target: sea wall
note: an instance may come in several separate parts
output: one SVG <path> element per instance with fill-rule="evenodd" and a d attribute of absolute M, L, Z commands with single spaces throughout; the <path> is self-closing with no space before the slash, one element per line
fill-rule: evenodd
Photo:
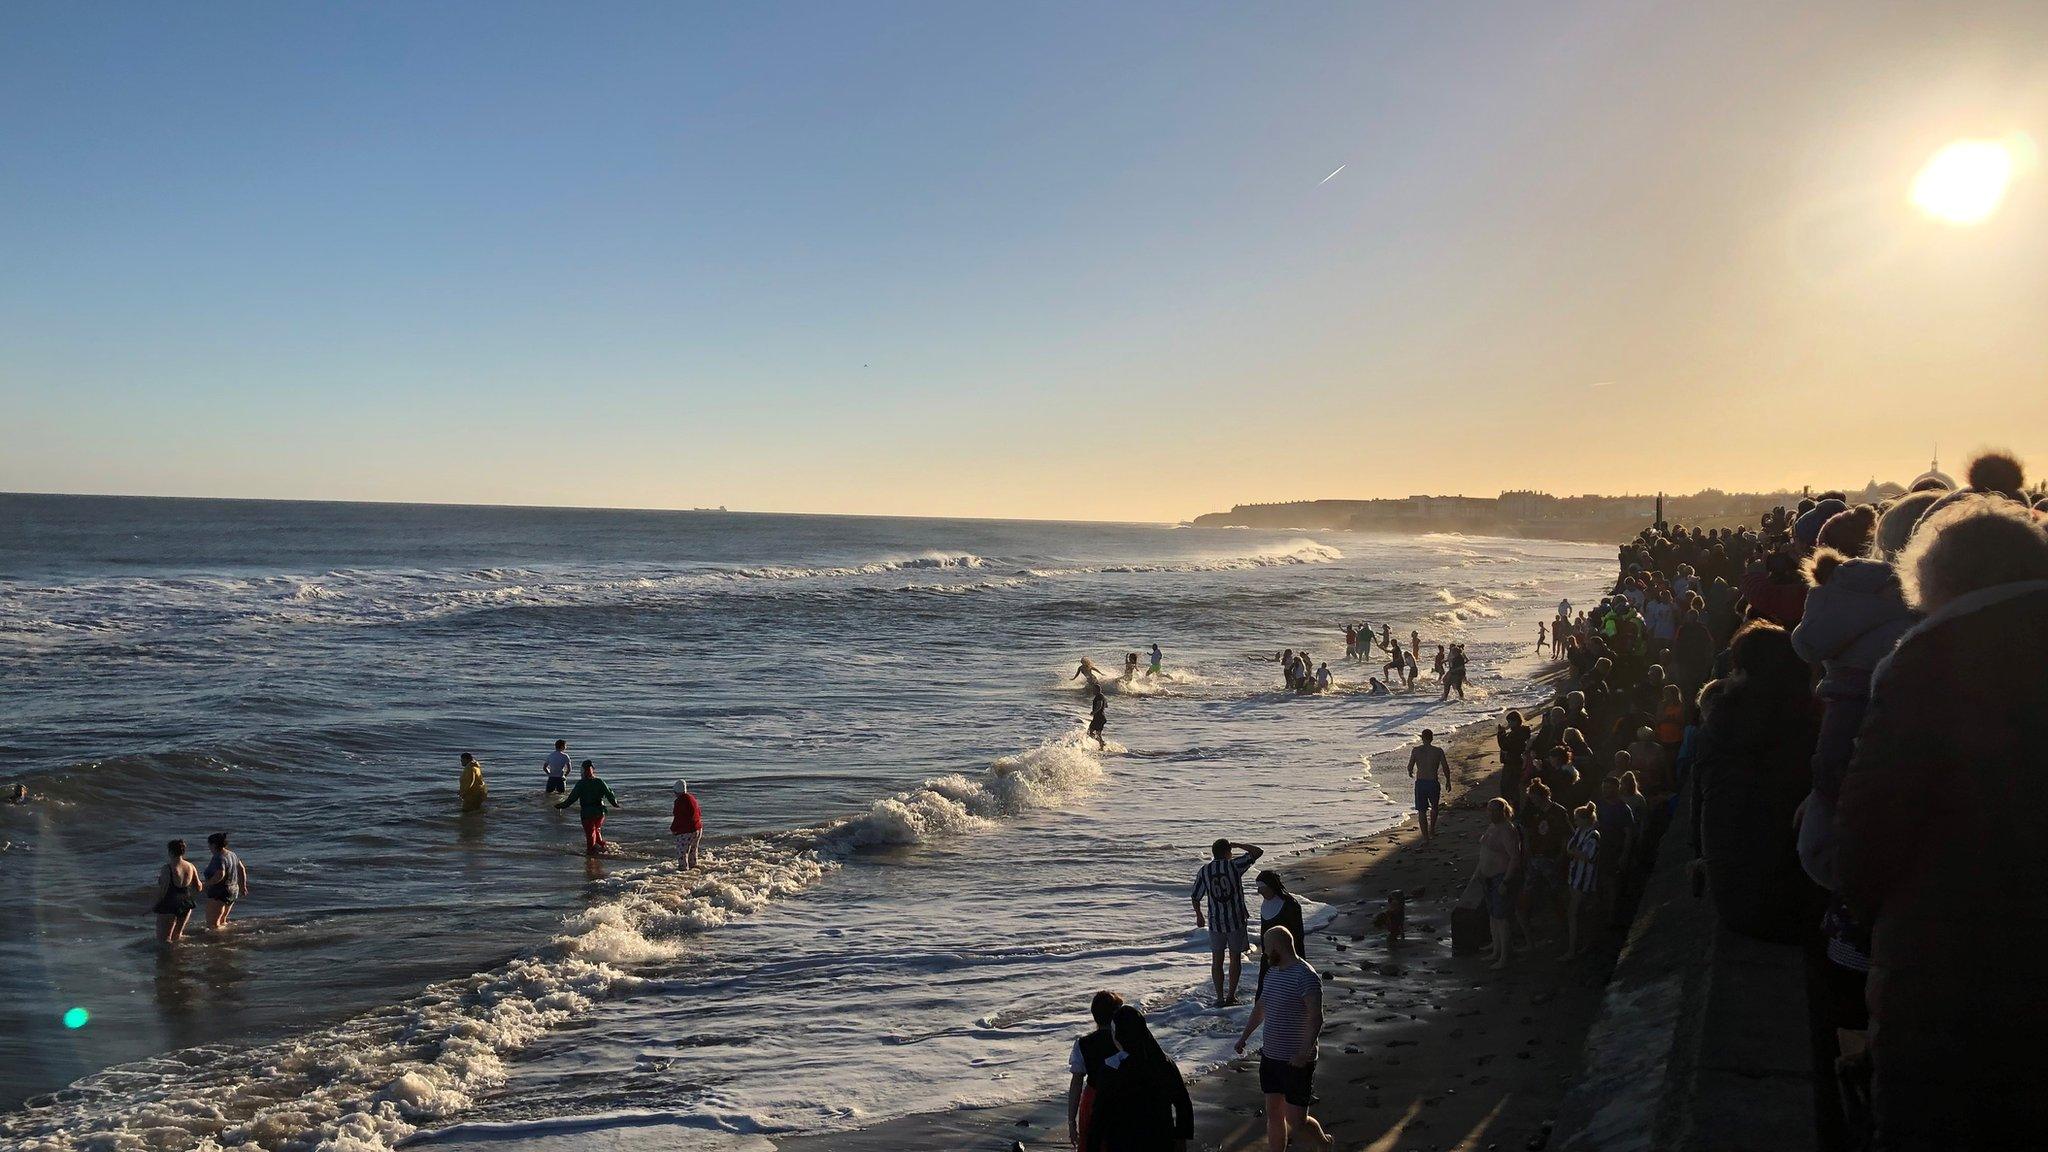
<path fill-rule="evenodd" d="M 1583 1050 L 1581 1075 L 1560 1106 L 1550 1148 L 1564 1152 L 1732 1152 L 1736 1150 L 1812 1149 L 1815 1140 L 1801 951 L 1795 946 L 1765 945 L 1722 928 L 1708 899 L 1694 896 L 1685 870 L 1691 856 L 1689 818 L 1682 808 L 1668 833 Z"/>

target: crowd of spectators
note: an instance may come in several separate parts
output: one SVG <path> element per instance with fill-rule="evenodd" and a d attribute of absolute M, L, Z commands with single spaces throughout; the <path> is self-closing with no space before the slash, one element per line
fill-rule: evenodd
<path fill-rule="evenodd" d="M 1962 486 L 1933 475 L 1885 503 L 1853 505 L 1839 492 L 1770 511 L 1754 526 L 1709 529 L 1659 524 L 1623 546 L 1612 592 L 1583 612 L 1561 603 L 1551 629 L 1567 668 L 1558 696 L 1533 728 L 1514 713 L 1500 732 L 1504 793 L 1523 825 L 1531 865 L 1570 882 L 1524 885 L 1520 928 L 1552 889 L 1593 896 L 1615 923 L 1624 923 L 1674 815 L 1691 833 L 1693 886 L 1729 931 L 1804 950 L 1818 1145 L 1822 1150 L 2048 1147 L 2048 1095 L 2039 1091 L 2037 1040 L 2048 1028 L 2048 840 L 2033 823 L 2048 807 L 2048 495 L 2030 503 L 2021 463 L 2001 452 L 1973 460 Z M 1580 836 L 1575 815 L 1589 804 L 1594 836 Z"/>

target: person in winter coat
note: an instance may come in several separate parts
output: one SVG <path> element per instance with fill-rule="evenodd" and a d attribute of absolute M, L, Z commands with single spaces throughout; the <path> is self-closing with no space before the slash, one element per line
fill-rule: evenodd
<path fill-rule="evenodd" d="M 2048 800 L 2048 532 L 2015 502 L 1977 495 L 1928 515 L 1899 559 L 1906 602 L 1925 614 L 1874 673 L 1866 718 L 1842 786 L 1836 822 L 1839 892 L 1871 928 L 1870 1012 L 1876 1149 L 2038 1149 L 2048 1128 L 2048 1094 L 2040 1091 L 2040 1040 L 2048 1031 L 2048 983 L 2041 976 L 2048 937 L 2048 840 L 2039 829 Z"/>
<path fill-rule="evenodd" d="M 1112 1014 L 1111 1032 L 1118 1050 L 1104 1062 L 1083 1152 L 1182 1152 L 1193 1137 L 1193 1109 L 1180 1070 L 1165 1054 L 1150 1033 L 1142 1012 L 1127 1003 Z"/>
<path fill-rule="evenodd" d="M 1818 730 L 1806 666 L 1797 656 L 1783 627 L 1755 620 L 1738 632 L 1730 647 L 1733 673 L 1707 686 L 1699 700 L 1703 718 L 1690 774 L 1696 867 L 1703 867 L 1719 919 L 1734 932 L 1773 942 L 1793 943 L 1818 925 L 1821 894 L 1802 869 L 1796 851 L 1795 812 L 1810 789 L 1812 755 Z"/>

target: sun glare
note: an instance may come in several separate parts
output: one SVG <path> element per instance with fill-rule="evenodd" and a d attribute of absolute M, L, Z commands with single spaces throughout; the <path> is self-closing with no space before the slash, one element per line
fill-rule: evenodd
<path fill-rule="evenodd" d="M 1960 139 L 1941 148 L 1926 162 L 1912 183 L 1910 201 L 1928 215 L 1953 225 L 1979 224 L 1995 212 L 2003 200 L 2019 163 L 2018 151 L 2012 142 L 1981 139 Z"/>

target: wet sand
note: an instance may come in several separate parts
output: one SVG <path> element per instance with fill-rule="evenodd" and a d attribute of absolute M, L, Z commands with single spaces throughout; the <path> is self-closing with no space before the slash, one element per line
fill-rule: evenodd
<path fill-rule="evenodd" d="M 1371 836 L 1276 864 L 1298 895 L 1334 906 L 1337 918 L 1310 935 L 1309 960 L 1324 976 L 1326 1022 L 1317 1074 L 1318 1115 L 1345 1152 L 1446 1152 L 1453 1149 L 1522 1149 L 1542 1133 L 1577 1070 L 1585 1033 L 1597 1011 L 1622 933 L 1593 926 L 1587 955 L 1562 963 L 1562 925 L 1539 915 L 1536 951 L 1516 954 L 1505 971 L 1493 972 L 1483 954 L 1451 956 L 1450 911 L 1473 871 L 1486 800 L 1498 794 L 1498 760 L 1491 722 L 1458 729 L 1445 743 L 1456 777 L 1435 841 L 1423 842 L 1414 820 Z M 778 1140 L 776 1148 L 809 1152 L 832 1150 L 1049 1148 L 1067 1146 L 1062 1098 L 901 1118 L 860 1131 Z M 1265 1148 L 1265 1123 L 1254 1054 L 1207 1072 L 1189 1084 L 1197 1111 L 1195 1148 L 1237 1151 Z M 1393 942 L 1371 922 L 1393 888 L 1408 893 L 1406 939 Z M 1391 795 L 1406 788 L 1401 764 L 1381 762 L 1374 771 Z"/>

